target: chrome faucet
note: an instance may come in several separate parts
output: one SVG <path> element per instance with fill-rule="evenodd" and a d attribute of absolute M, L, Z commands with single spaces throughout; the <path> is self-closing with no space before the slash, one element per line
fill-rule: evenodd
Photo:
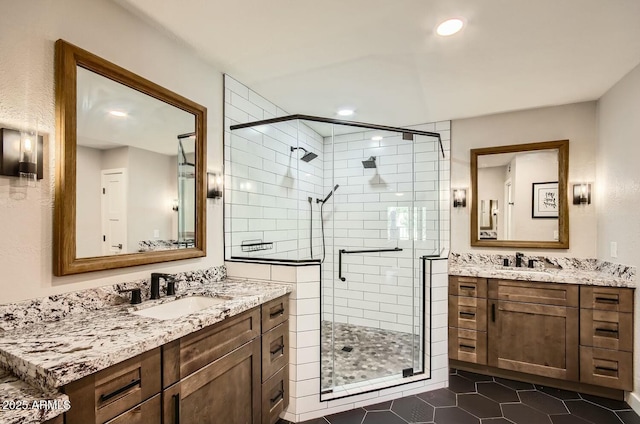
<path fill-rule="evenodd" d="M 170 274 L 158 273 L 151 273 L 151 290 L 150 299 L 160 299 L 160 279 L 164 279 L 167 284 L 167 295 L 171 295 L 175 294 L 175 287 L 174 276 Z"/>
<path fill-rule="evenodd" d="M 520 252 L 516 252 L 515 257 L 516 255 L 516 259 L 515 266 L 517 267 L 521 267 L 522 265 L 522 259 L 524 255 L 524 254 Z"/>

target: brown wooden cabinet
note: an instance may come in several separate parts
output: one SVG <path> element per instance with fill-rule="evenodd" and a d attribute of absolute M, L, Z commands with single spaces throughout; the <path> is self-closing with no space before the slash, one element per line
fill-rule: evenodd
<path fill-rule="evenodd" d="M 195 423 L 204 424 L 227 423 L 232 424 L 261 423 L 261 390 L 260 343 L 259 339 L 254 339 L 179 381 L 163 391 L 163 424 L 181 424 Z"/>
<path fill-rule="evenodd" d="M 66 385 L 63 391 L 69 396 L 72 408 L 65 413 L 65 424 L 105 423 L 130 410 L 160 392 L 161 388 L 161 348 L 157 348 Z"/>
<path fill-rule="evenodd" d="M 633 325 L 633 289 L 492 279 L 449 276 L 449 357 L 457 367 L 469 363 L 467 369 L 486 372 L 511 378 L 519 378 L 540 384 L 553 385 L 555 381 L 559 386 L 607 396 L 622 396 L 608 389 L 632 391 Z"/>
<path fill-rule="evenodd" d="M 287 295 L 171 342 L 65 386 L 64 390 L 70 397 L 72 408 L 64 414 L 65 424 L 107 423 L 112 424 L 176 424 L 181 423 L 274 424 L 289 402 L 289 381 L 288 366 L 289 358 L 288 295 Z"/>
<path fill-rule="evenodd" d="M 480 364 L 486 364 L 487 358 L 487 323 L 486 319 L 487 295 L 487 280 L 483 278 L 449 276 L 449 358 Z"/>
<path fill-rule="evenodd" d="M 580 367 L 580 380 L 585 383 L 617 389 L 621 389 L 629 391 L 633 390 L 633 289 L 606 287 L 581 287 Z"/>
<path fill-rule="evenodd" d="M 578 328 L 579 320 L 578 297 L 578 286 L 562 284 L 534 283 L 491 279 L 489 283 L 489 297 L 488 306 L 490 317 L 488 324 L 488 364 L 498 368 L 572 381 L 579 381 L 578 358 Z"/>

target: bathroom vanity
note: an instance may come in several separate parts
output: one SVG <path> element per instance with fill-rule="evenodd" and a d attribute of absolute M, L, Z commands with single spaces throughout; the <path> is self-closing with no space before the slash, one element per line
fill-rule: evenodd
<path fill-rule="evenodd" d="M 485 265 L 451 267 L 449 279 L 449 356 L 452 367 L 486 373 L 494 375 L 622 399 L 623 391 L 633 391 L 633 309 L 634 283 L 605 273 L 601 270 L 553 269 L 515 270 Z"/>
<path fill-rule="evenodd" d="M 171 296 L 133 306 L 127 304 L 78 313 L 57 321 L 25 325 L 4 333 L 0 345 L 1 364 L 34 388 L 47 392 L 50 399 L 55 396 L 69 400 L 71 408 L 54 419 L 61 423 L 171 423 L 212 422 L 239 423 L 274 424 L 288 404 L 289 325 L 289 286 L 256 281 L 225 280 L 203 284 L 196 284 L 179 291 L 178 297 L 211 296 L 221 299 L 219 304 L 181 317 L 163 320 L 141 316 L 136 312 L 175 301 Z M 34 419 L 24 422 L 42 422 Z M 15 316 L 23 315 L 16 310 Z"/>

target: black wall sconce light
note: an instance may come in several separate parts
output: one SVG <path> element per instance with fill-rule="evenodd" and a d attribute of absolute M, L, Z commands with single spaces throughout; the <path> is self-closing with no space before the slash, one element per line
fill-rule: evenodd
<path fill-rule="evenodd" d="M 454 189 L 453 192 L 453 206 L 454 208 L 461 207 L 466 207 L 466 189 Z"/>
<path fill-rule="evenodd" d="M 0 131 L 0 175 L 7 176 L 19 177 L 25 186 L 35 186 L 36 181 L 43 178 L 43 136 L 33 131 L 23 132 L 13 129 L 2 128 Z"/>
<path fill-rule="evenodd" d="M 207 198 L 217 199 L 222 197 L 222 176 L 218 174 L 212 173 L 207 173 Z"/>
<path fill-rule="evenodd" d="M 583 183 L 579 184 L 573 184 L 573 205 L 587 204 L 591 204 L 591 184 L 587 183 Z"/>

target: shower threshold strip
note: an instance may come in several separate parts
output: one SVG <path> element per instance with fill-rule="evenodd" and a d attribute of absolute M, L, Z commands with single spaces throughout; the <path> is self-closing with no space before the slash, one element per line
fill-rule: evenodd
<path fill-rule="evenodd" d="M 398 252 L 404 250 L 400 248 L 396 247 L 395 248 L 379 249 L 356 250 L 348 251 L 344 249 L 339 250 L 339 279 L 342 281 L 346 281 L 346 278 L 342 276 L 342 255 L 345 254 L 369 253 L 392 252 Z"/>

